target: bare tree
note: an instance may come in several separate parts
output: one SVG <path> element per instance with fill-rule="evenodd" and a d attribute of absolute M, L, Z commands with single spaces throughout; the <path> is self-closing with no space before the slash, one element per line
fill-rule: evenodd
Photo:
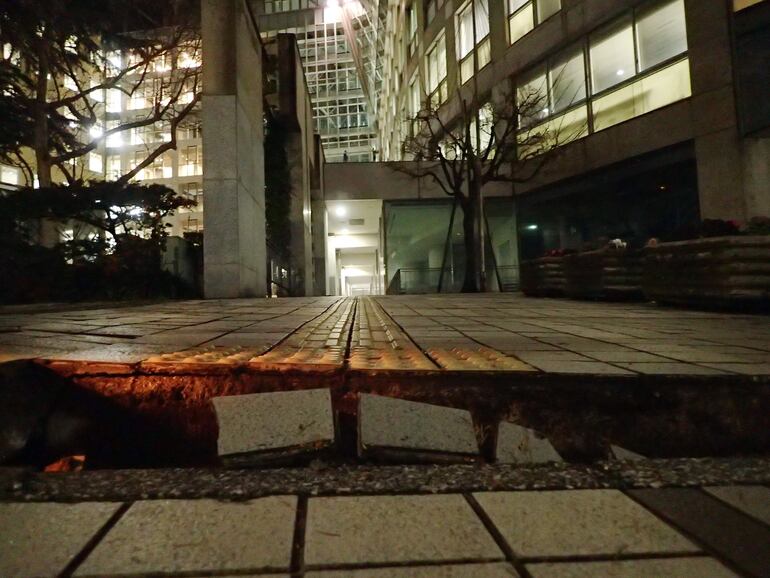
<path fill-rule="evenodd" d="M 565 118 L 548 120 L 548 95 L 544 87 L 529 85 L 507 93 L 483 105 L 475 96 L 466 97 L 457 91 L 458 113 L 448 120 L 445 108 L 436 106 L 427 98 L 421 111 L 409 121 L 409 135 L 402 143 L 403 159 L 415 161 L 393 165 L 395 170 L 419 178 L 429 177 L 462 208 L 466 267 L 462 292 L 486 291 L 487 287 L 483 274 L 485 218 L 483 212 L 483 186 L 492 182 L 524 183 L 532 180 L 555 155 L 558 147 L 586 133 L 585 122 L 565 122 Z"/>
<path fill-rule="evenodd" d="M 13 129 L 11 138 L 5 139 L 0 147 L 0 159 L 21 169 L 30 185 L 36 176 L 41 187 L 50 187 L 55 179 L 75 183 L 83 178 L 86 155 L 97 149 L 104 140 L 121 133 L 161 124 L 168 128 L 169 138 L 153 143 L 145 139 L 146 155 L 116 180 L 125 184 L 165 152 L 176 147 L 176 132 L 201 99 L 200 35 L 196 27 L 195 11 L 183 0 L 163 4 L 162 20 L 135 18 L 143 2 L 76 0 L 66 2 L 62 0 L 5 2 L 0 17 L 0 43 L 4 48 L 0 71 L 5 87 L 0 112 Z M 107 103 L 117 95 L 125 95 L 131 102 L 143 104 L 130 120 L 113 113 Z"/>

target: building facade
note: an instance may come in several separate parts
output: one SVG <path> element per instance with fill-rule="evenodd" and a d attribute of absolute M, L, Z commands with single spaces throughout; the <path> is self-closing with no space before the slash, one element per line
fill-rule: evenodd
<path fill-rule="evenodd" d="M 513 234 L 502 224 L 492 251 L 501 267 L 516 266 L 519 258 L 537 257 L 552 249 L 580 249 L 618 237 L 641 245 L 652 236 L 664 239 L 692 234 L 703 219 L 746 220 L 770 214 L 770 113 L 767 105 L 770 2 L 713 0 L 394 0 L 386 3 L 383 89 L 378 108 L 378 133 L 384 161 L 406 161 L 401 148 L 412 118 L 428 103 L 439 106 L 447 127 L 459 116 L 458 95 L 484 103 L 496 98 L 516 98 L 527 89 L 543 95 L 544 103 L 538 122 L 576 130 L 577 138 L 570 139 L 537 177 L 528 182 L 487 191 L 486 196 L 508 199 Z M 381 246 L 387 287 L 404 267 L 393 247 L 397 202 L 424 216 L 415 222 L 441 222 L 445 236 L 449 228 L 451 202 L 426 191 L 425 183 L 391 192 L 388 186 L 376 186 L 384 200 Z M 327 168 L 327 197 L 330 201 L 365 200 L 372 186 L 356 167 Z M 436 234 L 431 245 L 421 248 L 411 267 L 432 274 L 444 236 Z"/>

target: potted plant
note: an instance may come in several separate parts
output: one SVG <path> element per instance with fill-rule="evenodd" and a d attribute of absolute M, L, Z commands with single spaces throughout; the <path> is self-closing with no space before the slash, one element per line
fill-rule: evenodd
<path fill-rule="evenodd" d="M 737 223 L 729 221 L 711 220 L 702 222 L 700 238 L 671 242 L 660 243 L 653 239 L 644 250 L 643 282 L 644 293 L 650 298 L 659 302 L 692 306 L 717 307 L 741 307 L 770 309 L 770 219 L 762 216 L 751 220 L 741 229 Z"/>
<path fill-rule="evenodd" d="M 523 262 L 521 266 L 521 289 L 525 295 L 536 297 L 558 297 L 564 295 L 566 283 L 563 264 L 564 257 L 570 251 L 562 249 L 547 251 L 545 256 L 532 260 Z"/>
<path fill-rule="evenodd" d="M 640 251 L 629 247 L 627 243 L 619 239 L 614 239 L 600 248 L 564 256 L 564 269 L 566 284 L 566 294 L 572 298 L 606 300 L 637 300 L 643 298 L 642 287 L 642 255 Z"/>

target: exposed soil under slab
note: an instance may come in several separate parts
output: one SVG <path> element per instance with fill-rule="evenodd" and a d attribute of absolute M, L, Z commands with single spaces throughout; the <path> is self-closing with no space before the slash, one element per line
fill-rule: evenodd
<path fill-rule="evenodd" d="M 507 418 L 545 434 L 559 452 L 568 461 L 589 462 L 605 458 L 610 442 L 649 457 L 720 456 L 770 453 L 770 378 L 741 376 L 603 376 L 454 371 L 380 371 L 301 366 L 269 369 L 241 365 L 159 366 L 66 362 L 28 363 L 5 364 L 3 378 L 18 385 L 31 384 L 55 393 L 35 421 L 34 443 L 14 457 L 16 462 L 41 465 L 67 455 L 87 455 L 87 468 L 181 466 L 218 466 L 216 451 L 217 425 L 210 399 L 217 396 L 329 387 L 342 424 L 342 460 L 354 460 L 355 415 L 359 391 L 466 409 L 472 412 L 484 456 L 492 458 L 498 420 Z"/>

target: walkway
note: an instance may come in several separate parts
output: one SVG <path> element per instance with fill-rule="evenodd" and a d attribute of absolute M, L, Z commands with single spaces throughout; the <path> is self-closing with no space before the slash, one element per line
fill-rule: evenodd
<path fill-rule="evenodd" d="M 53 308 L 0 309 L 0 362 L 23 358 L 133 364 L 248 364 L 258 369 L 279 366 L 317 366 L 361 369 L 431 371 L 437 370 L 629 376 L 638 375 L 770 375 L 770 324 L 767 317 L 661 308 L 652 305 L 588 303 L 562 300 L 536 300 L 508 294 L 389 297 L 350 299 L 329 297 L 293 299 L 167 302 L 153 305 L 96 307 L 87 305 Z"/>

